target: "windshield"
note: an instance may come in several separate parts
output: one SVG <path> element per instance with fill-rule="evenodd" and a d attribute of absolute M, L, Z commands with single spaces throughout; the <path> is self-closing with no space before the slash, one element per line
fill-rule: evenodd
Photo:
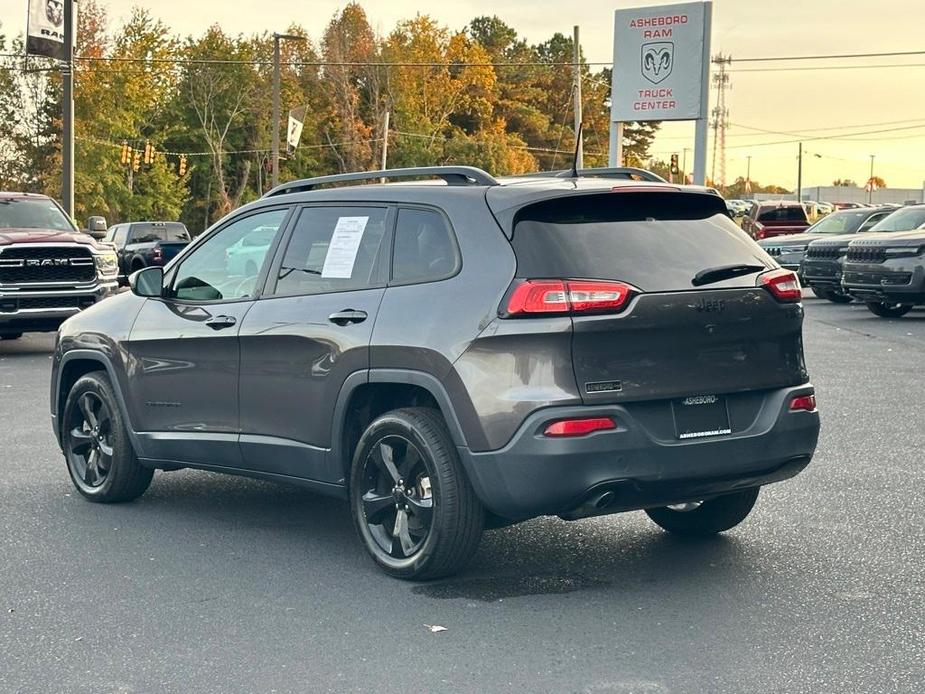
<path fill-rule="evenodd" d="M 75 227 L 62 211 L 52 200 L 44 198 L 7 198 L 0 200 L 0 229 L 14 229 L 18 228 L 55 230 L 73 232 L 77 231 Z"/>
<path fill-rule="evenodd" d="M 925 207 L 913 207 L 899 210 L 891 214 L 871 228 L 871 231 L 880 232 L 911 231 L 920 228 L 925 222 Z"/>
<path fill-rule="evenodd" d="M 825 217 L 808 229 L 806 233 L 831 234 L 843 234 L 856 232 L 864 222 L 870 216 L 870 212 L 850 210 L 852 211 L 837 212 Z"/>

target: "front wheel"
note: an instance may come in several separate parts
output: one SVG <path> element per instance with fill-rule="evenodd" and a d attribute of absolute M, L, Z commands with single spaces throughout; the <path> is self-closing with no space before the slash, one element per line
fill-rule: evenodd
<path fill-rule="evenodd" d="M 485 513 L 464 472 L 444 421 L 438 412 L 427 408 L 407 408 L 389 412 L 375 420 L 361 437 L 353 459 L 350 480 L 350 493 L 353 519 L 361 539 L 374 560 L 386 573 L 401 579 L 426 580 L 454 574 L 469 561 L 477 549 L 484 526 Z"/>
<path fill-rule="evenodd" d="M 868 309 L 875 315 L 879 317 L 890 318 L 896 318 L 904 316 L 913 308 L 913 304 L 906 304 L 882 302 L 870 302 L 866 304 Z"/>
<path fill-rule="evenodd" d="M 141 496 L 150 484 L 154 470 L 141 466 L 128 437 L 128 433 L 108 378 L 103 372 L 91 372 L 78 380 L 69 392 L 62 415 L 62 442 L 69 474 L 78 492 L 91 501 L 102 503 L 113 503 L 129 501 Z"/>
<path fill-rule="evenodd" d="M 824 297 L 829 301 L 838 304 L 848 304 L 853 301 L 853 297 L 847 294 L 832 290 L 827 297 Z"/>
<path fill-rule="evenodd" d="M 666 531 L 681 535 L 692 536 L 709 536 L 728 530 L 742 522 L 750 513 L 758 497 L 759 488 L 755 487 L 717 497 L 709 500 L 649 509 L 645 510 L 650 519 Z"/>

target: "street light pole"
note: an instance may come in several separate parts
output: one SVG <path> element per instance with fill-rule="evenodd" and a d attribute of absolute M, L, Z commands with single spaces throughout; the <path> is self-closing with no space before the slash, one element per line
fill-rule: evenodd
<path fill-rule="evenodd" d="M 875 155 L 871 153 L 870 158 L 870 174 L 868 182 L 868 204 L 872 203 L 872 195 L 874 183 L 873 184 L 874 172 L 874 167 Z"/>
<path fill-rule="evenodd" d="M 302 41 L 306 40 L 305 37 L 287 34 L 274 33 L 273 81 L 272 118 L 272 188 L 279 185 L 280 141 L 279 131 L 280 121 L 280 67 L 281 55 L 280 42 L 284 39 Z"/>
<path fill-rule="evenodd" d="M 802 143 L 800 141 L 798 151 L 798 166 L 797 187 L 796 192 L 797 196 L 796 198 L 798 202 L 802 202 L 802 162 L 803 156 L 802 147 Z"/>

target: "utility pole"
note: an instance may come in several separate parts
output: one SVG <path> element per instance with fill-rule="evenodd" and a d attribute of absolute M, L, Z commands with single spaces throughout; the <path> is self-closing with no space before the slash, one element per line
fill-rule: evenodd
<path fill-rule="evenodd" d="M 752 155 L 746 155 L 747 163 L 747 169 L 745 189 L 745 193 L 751 193 L 751 179 L 750 174 Z"/>
<path fill-rule="evenodd" d="M 272 187 L 279 186 L 280 136 L 279 132 L 280 120 L 280 71 L 281 51 L 280 44 L 283 39 L 298 41 L 306 41 L 305 37 L 287 34 L 274 33 L 273 81 L 272 128 Z"/>
<path fill-rule="evenodd" d="M 68 216 L 74 218 L 74 63 L 75 25 L 74 0 L 66 0 L 64 7 L 64 42 L 65 62 L 63 78 L 62 149 L 62 204 Z"/>
<path fill-rule="evenodd" d="M 874 185 L 873 181 L 874 175 L 874 167 L 875 155 L 871 153 L 870 158 L 870 174 L 868 182 L 868 204 L 872 203 L 872 194 Z"/>
<path fill-rule="evenodd" d="M 798 166 L 797 179 L 796 198 L 798 202 L 802 202 L 802 168 L 803 154 L 802 141 L 798 145 Z"/>
<path fill-rule="evenodd" d="M 574 108 L 574 131 L 578 140 L 576 143 L 576 150 L 577 154 L 576 158 L 575 167 L 578 170 L 584 168 L 583 157 L 583 135 L 580 133 L 582 120 L 582 94 L 580 57 L 579 26 L 573 26 L 573 67 L 574 71 L 573 78 Z"/>
<path fill-rule="evenodd" d="M 387 158 L 388 154 L 390 115 L 390 111 L 386 110 L 384 115 L 382 148 L 381 157 L 381 169 L 384 170 L 387 168 Z"/>

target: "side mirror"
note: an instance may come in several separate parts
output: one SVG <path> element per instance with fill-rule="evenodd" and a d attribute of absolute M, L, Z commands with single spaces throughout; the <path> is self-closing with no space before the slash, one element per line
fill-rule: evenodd
<path fill-rule="evenodd" d="M 143 297 L 156 298 L 163 296 L 163 291 L 164 275 L 163 268 L 159 266 L 151 266 L 137 271 L 129 276 L 129 285 L 132 291 L 135 295 Z"/>
<path fill-rule="evenodd" d="M 87 232 L 95 239 L 100 240 L 106 236 L 108 230 L 106 219 L 101 216 L 92 216 L 88 218 L 86 225 Z"/>

